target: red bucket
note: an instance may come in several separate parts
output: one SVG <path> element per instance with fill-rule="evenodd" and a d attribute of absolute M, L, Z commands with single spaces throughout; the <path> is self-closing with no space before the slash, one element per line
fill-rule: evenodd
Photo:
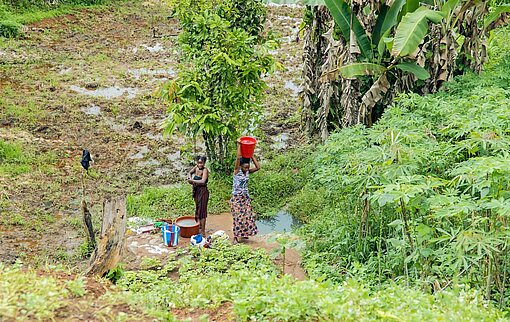
<path fill-rule="evenodd" d="M 241 156 L 244 158 L 252 158 L 254 153 L 255 147 L 257 142 L 255 138 L 247 136 L 244 136 L 240 138 L 241 150 Z"/>

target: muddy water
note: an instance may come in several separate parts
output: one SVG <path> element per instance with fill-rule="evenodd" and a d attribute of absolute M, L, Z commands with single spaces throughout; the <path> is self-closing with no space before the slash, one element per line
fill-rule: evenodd
<path fill-rule="evenodd" d="M 138 69 L 129 69 L 128 71 L 135 79 L 139 79 L 143 76 L 145 75 L 154 76 L 164 75 L 165 76 L 175 77 L 177 75 L 176 74 L 175 70 L 171 68 L 167 69 L 159 69 L 153 70 L 146 68 L 140 68 Z"/>
<path fill-rule="evenodd" d="M 296 219 L 289 213 L 282 210 L 282 211 L 278 212 L 274 217 L 266 219 L 261 219 L 256 221 L 257 226 L 259 230 L 259 235 L 264 235 L 277 232 L 290 232 L 294 229 L 298 228 L 302 226 L 302 222 Z"/>
<path fill-rule="evenodd" d="M 193 219 L 181 219 L 176 222 L 179 226 L 186 227 L 192 227 L 197 225 L 197 222 Z"/>
<path fill-rule="evenodd" d="M 139 152 L 128 157 L 131 159 L 143 159 L 146 153 L 147 154 L 149 151 L 148 146 L 144 145 L 146 146 L 143 146 L 139 147 Z"/>
<path fill-rule="evenodd" d="M 288 89 L 292 91 L 292 95 L 294 96 L 298 96 L 299 92 L 303 89 L 301 87 L 295 84 L 291 81 L 286 81 L 284 87 L 286 89 Z"/>
<path fill-rule="evenodd" d="M 94 104 L 92 104 L 86 107 L 82 107 L 81 110 L 84 113 L 88 115 L 97 116 L 101 115 L 101 111 L 100 107 Z"/>
<path fill-rule="evenodd" d="M 272 136 L 271 139 L 275 142 L 270 146 L 273 148 L 277 150 L 281 150 L 287 148 L 288 144 L 288 139 L 289 141 L 290 135 L 287 133 L 282 133 L 275 136 Z"/>
<path fill-rule="evenodd" d="M 96 97 L 102 97 L 107 99 L 111 99 L 120 97 L 127 94 L 127 98 L 130 99 L 135 98 L 139 91 L 138 89 L 134 88 L 111 87 L 101 88 L 93 90 L 88 90 L 88 89 L 73 85 L 71 85 L 70 88 L 73 91 L 84 95 Z"/>

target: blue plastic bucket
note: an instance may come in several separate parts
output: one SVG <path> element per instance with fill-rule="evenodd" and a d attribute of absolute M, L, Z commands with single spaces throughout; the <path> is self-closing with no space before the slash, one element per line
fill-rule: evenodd
<path fill-rule="evenodd" d="M 177 246 L 178 244 L 178 240 L 180 229 L 180 227 L 173 225 L 166 224 L 162 226 L 162 234 L 164 246 L 165 245 L 169 247 L 172 246 Z"/>
<path fill-rule="evenodd" d="M 178 240 L 180 231 L 180 227 L 176 225 L 172 225 L 171 228 L 171 246 L 177 246 L 178 244 Z"/>

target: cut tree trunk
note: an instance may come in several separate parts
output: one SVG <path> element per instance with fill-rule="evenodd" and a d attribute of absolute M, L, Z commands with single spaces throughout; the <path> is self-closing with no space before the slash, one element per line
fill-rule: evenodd
<path fill-rule="evenodd" d="M 103 218 L 99 242 L 92 255 L 90 261 L 90 266 L 85 274 L 88 276 L 98 276 L 102 277 L 110 270 L 116 267 L 124 250 L 126 225 L 127 220 L 126 205 L 126 198 L 124 196 L 107 199 L 103 202 Z"/>

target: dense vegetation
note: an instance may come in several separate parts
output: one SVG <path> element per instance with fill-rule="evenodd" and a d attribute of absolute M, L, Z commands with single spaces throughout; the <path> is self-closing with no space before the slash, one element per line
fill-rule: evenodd
<path fill-rule="evenodd" d="M 508 280 L 509 266 L 507 217 L 510 213 L 509 160 L 510 98 L 508 69 L 510 65 L 508 29 L 496 33 L 491 46 L 492 62 L 481 76 L 470 74 L 447 84 L 441 93 L 423 97 L 413 94 L 399 96 L 395 104 L 387 109 L 379 122 L 370 128 L 362 126 L 339 130 L 318 150 L 299 148 L 280 155 L 266 154 L 262 170 L 254 175 L 250 187 L 256 212 L 268 215 L 284 207 L 308 223 L 299 233 L 307 245 L 304 255 L 304 264 L 310 276 L 308 281 L 299 281 L 282 274 L 263 251 L 218 241 L 214 249 L 177 251 L 160 262 L 154 259 L 143 260 L 139 271 L 125 271 L 120 267 L 108 275 L 118 286 L 101 296 L 100 318 L 123 320 L 131 317 L 112 314 L 108 309 L 127 304 L 163 320 L 174 320 L 173 310 L 182 308 L 225 309 L 232 319 L 294 321 L 312 320 L 357 321 L 388 320 L 499 320 L 508 309 Z M 91 302 L 78 302 L 86 296 L 98 298 L 88 287 L 92 280 L 65 274 L 53 276 L 24 267 L 19 262 L 13 266 L 0 266 L 0 318 L 56 319 L 65 306 L 89 308 Z M 128 202 L 130 215 L 157 218 L 163 213 L 179 215 L 193 212 L 190 187 L 183 185 L 170 188 L 146 188 L 141 195 L 130 195 Z M 43 163 L 56 163 L 52 153 L 37 153 L 29 146 L 0 140 L 0 175 L 16 177 L 34 170 L 45 172 Z M 227 211 L 231 179 L 216 172 L 211 179 L 211 212 Z"/>
<path fill-rule="evenodd" d="M 468 75 L 446 85 L 444 90 L 437 94 L 425 96 L 410 94 L 400 96 L 396 104 L 387 110 L 379 122 L 369 129 L 361 126 L 344 129 L 333 134 L 325 145 L 315 154 L 312 179 L 295 199 L 292 209 L 311 221 L 304 236 L 308 242 L 305 265 L 313 277 L 341 281 L 353 273 L 363 275 L 367 281 L 377 285 L 389 280 L 404 281 L 409 285 L 420 285 L 425 291 L 441 290 L 453 285 L 468 285 L 478 288 L 487 299 L 492 299 L 501 307 L 507 307 L 509 296 L 507 289 L 510 264 L 507 250 L 509 241 L 507 220 L 510 212 L 509 159 L 510 102 L 509 93 L 510 77 L 506 71 L 510 66 L 510 58 L 505 52 L 508 29 L 498 33 L 497 43 L 503 48 L 495 48 L 493 52 L 505 54 L 494 58 L 493 64 L 480 76 Z"/>
<path fill-rule="evenodd" d="M 416 289 L 409 289 L 392 284 L 379 291 L 371 292 L 364 282 L 351 279 L 339 285 L 328 282 L 308 281 L 297 281 L 288 275 L 281 277 L 267 256 L 263 251 L 252 251 L 246 246 L 232 246 L 227 242 L 220 239 L 214 248 L 201 253 L 198 249 L 192 249 L 192 253 L 177 260 L 172 256 L 167 264 L 147 261 L 148 270 L 136 272 L 126 272 L 117 284 L 128 292 L 120 295 L 135 305 L 141 305 L 161 319 L 172 320 L 172 315 L 167 308 L 216 308 L 231 302 L 233 316 L 228 319 L 245 321 L 252 320 L 304 321 L 309 320 L 356 321 L 371 321 L 383 319 L 426 320 L 453 319 L 462 316 L 464 320 L 480 321 L 493 321 L 501 317 L 501 312 L 481 306 L 481 297 L 474 291 L 458 289 L 453 292 L 447 291 L 435 296 L 428 295 Z M 179 270 L 180 280 L 171 279 L 169 272 Z"/>

